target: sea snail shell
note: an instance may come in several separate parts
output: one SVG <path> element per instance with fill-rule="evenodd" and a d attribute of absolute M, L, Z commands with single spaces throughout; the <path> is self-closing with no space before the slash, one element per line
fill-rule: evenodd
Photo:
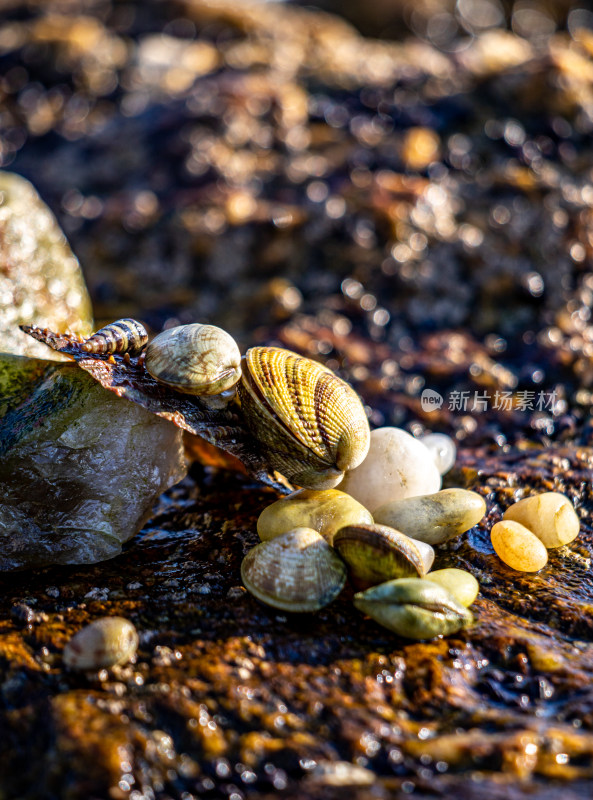
<path fill-rule="evenodd" d="M 146 349 L 145 368 L 153 378 L 175 390 L 186 394 L 207 396 L 218 395 L 235 386 L 241 375 L 241 357 L 237 344 L 227 332 L 215 326 L 196 323 L 176 327 L 165 331 L 155 337 Z"/>
<path fill-rule="evenodd" d="M 361 463 L 368 451 L 370 440 L 370 431 L 367 417 L 360 399 L 351 387 L 323 365 L 284 349 L 273 347 L 255 347 L 248 350 L 243 360 L 243 372 L 239 390 L 242 411 L 250 431 L 265 453 L 271 466 L 296 485 L 318 489 L 332 488 L 339 483 L 345 472 Z"/>
<path fill-rule="evenodd" d="M 128 353 L 133 356 L 139 354 L 148 340 L 147 332 L 142 324 L 131 318 L 125 318 L 116 321 L 98 330 L 81 345 L 81 349 L 85 352 L 95 354 Z"/>

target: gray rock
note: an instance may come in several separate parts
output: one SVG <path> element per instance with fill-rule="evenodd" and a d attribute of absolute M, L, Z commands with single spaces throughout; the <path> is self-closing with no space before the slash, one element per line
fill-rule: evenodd
<path fill-rule="evenodd" d="M 63 564 L 90 563 L 113 557 L 121 551 L 122 544 L 136 533 L 150 514 L 151 508 L 160 494 L 184 476 L 182 433 L 177 427 L 140 407 L 105 390 L 77 366 L 0 354 L 0 571 L 58 563 Z"/>

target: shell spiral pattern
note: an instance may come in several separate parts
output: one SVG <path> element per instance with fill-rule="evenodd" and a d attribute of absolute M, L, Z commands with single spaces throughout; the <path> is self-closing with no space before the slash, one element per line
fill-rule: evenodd
<path fill-rule="evenodd" d="M 107 325 L 96 332 L 81 345 L 84 352 L 101 355 L 116 353 L 121 354 L 128 353 L 133 356 L 139 354 L 148 340 L 147 332 L 142 324 L 131 318 L 125 318 Z"/>
<path fill-rule="evenodd" d="M 246 353 L 240 390 L 241 406 L 250 431 L 263 447 L 271 465 L 295 484 L 311 488 L 331 488 L 341 481 L 344 472 L 357 466 L 367 454 L 370 440 L 369 424 L 360 399 L 351 387 L 323 365 L 284 349 L 273 347 L 253 347 Z"/>

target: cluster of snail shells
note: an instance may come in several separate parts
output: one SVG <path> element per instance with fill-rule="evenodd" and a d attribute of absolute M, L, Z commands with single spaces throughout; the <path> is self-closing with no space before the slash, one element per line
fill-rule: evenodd
<path fill-rule="evenodd" d="M 215 326 L 197 323 L 169 329 L 156 336 L 146 347 L 144 361 L 146 371 L 156 381 L 176 391 L 196 397 L 209 408 L 221 408 L 237 394 L 246 425 L 266 457 L 268 464 L 296 485 L 319 489 L 337 486 L 345 472 L 362 463 L 369 449 L 370 431 L 367 417 L 360 398 L 348 384 L 321 364 L 279 347 L 252 347 L 242 358 L 237 344 L 227 332 Z M 81 346 L 89 353 L 138 353 L 147 339 L 142 325 L 132 320 L 119 320 L 96 333 Z"/>

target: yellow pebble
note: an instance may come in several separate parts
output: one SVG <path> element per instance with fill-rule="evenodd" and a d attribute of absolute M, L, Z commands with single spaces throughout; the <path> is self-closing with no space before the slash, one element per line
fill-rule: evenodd
<path fill-rule="evenodd" d="M 560 547 L 573 541 L 578 535 L 580 528 L 580 521 L 572 504 L 565 495 L 555 492 L 547 492 L 534 496 L 528 497 L 510 506 L 503 515 L 503 519 L 515 521 L 523 525 L 535 534 L 540 541 L 548 548 Z"/>
<path fill-rule="evenodd" d="M 438 584 L 448 591 L 462 606 L 469 607 L 475 600 L 479 592 L 479 584 L 475 577 L 470 573 L 464 570 L 456 568 L 444 568 L 427 574 L 425 578 Z"/>
<path fill-rule="evenodd" d="M 269 506 L 260 514 L 257 524 L 258 533 L 262 541 L 270 540 L 297 527 L 309 527 L 320 533 L 331 546 L 334 535 L 340 528 L 348 525 L 373 524 L 373 519 L 369 511 L 351 496 L 339 490 L 321 490 L 301 489 L 286 497 L 280 499 Z"/>
<path fill-rule="evenodd" d="M 548 559 L 547 550 L 540 540 L 526 527 L 515 521 L 503 520 L 493 526 L 491 532 L 491 540 L 495 551 L 501 560 L 510 567 L 519 571 L 535 572 L 544 567 Z"/>

